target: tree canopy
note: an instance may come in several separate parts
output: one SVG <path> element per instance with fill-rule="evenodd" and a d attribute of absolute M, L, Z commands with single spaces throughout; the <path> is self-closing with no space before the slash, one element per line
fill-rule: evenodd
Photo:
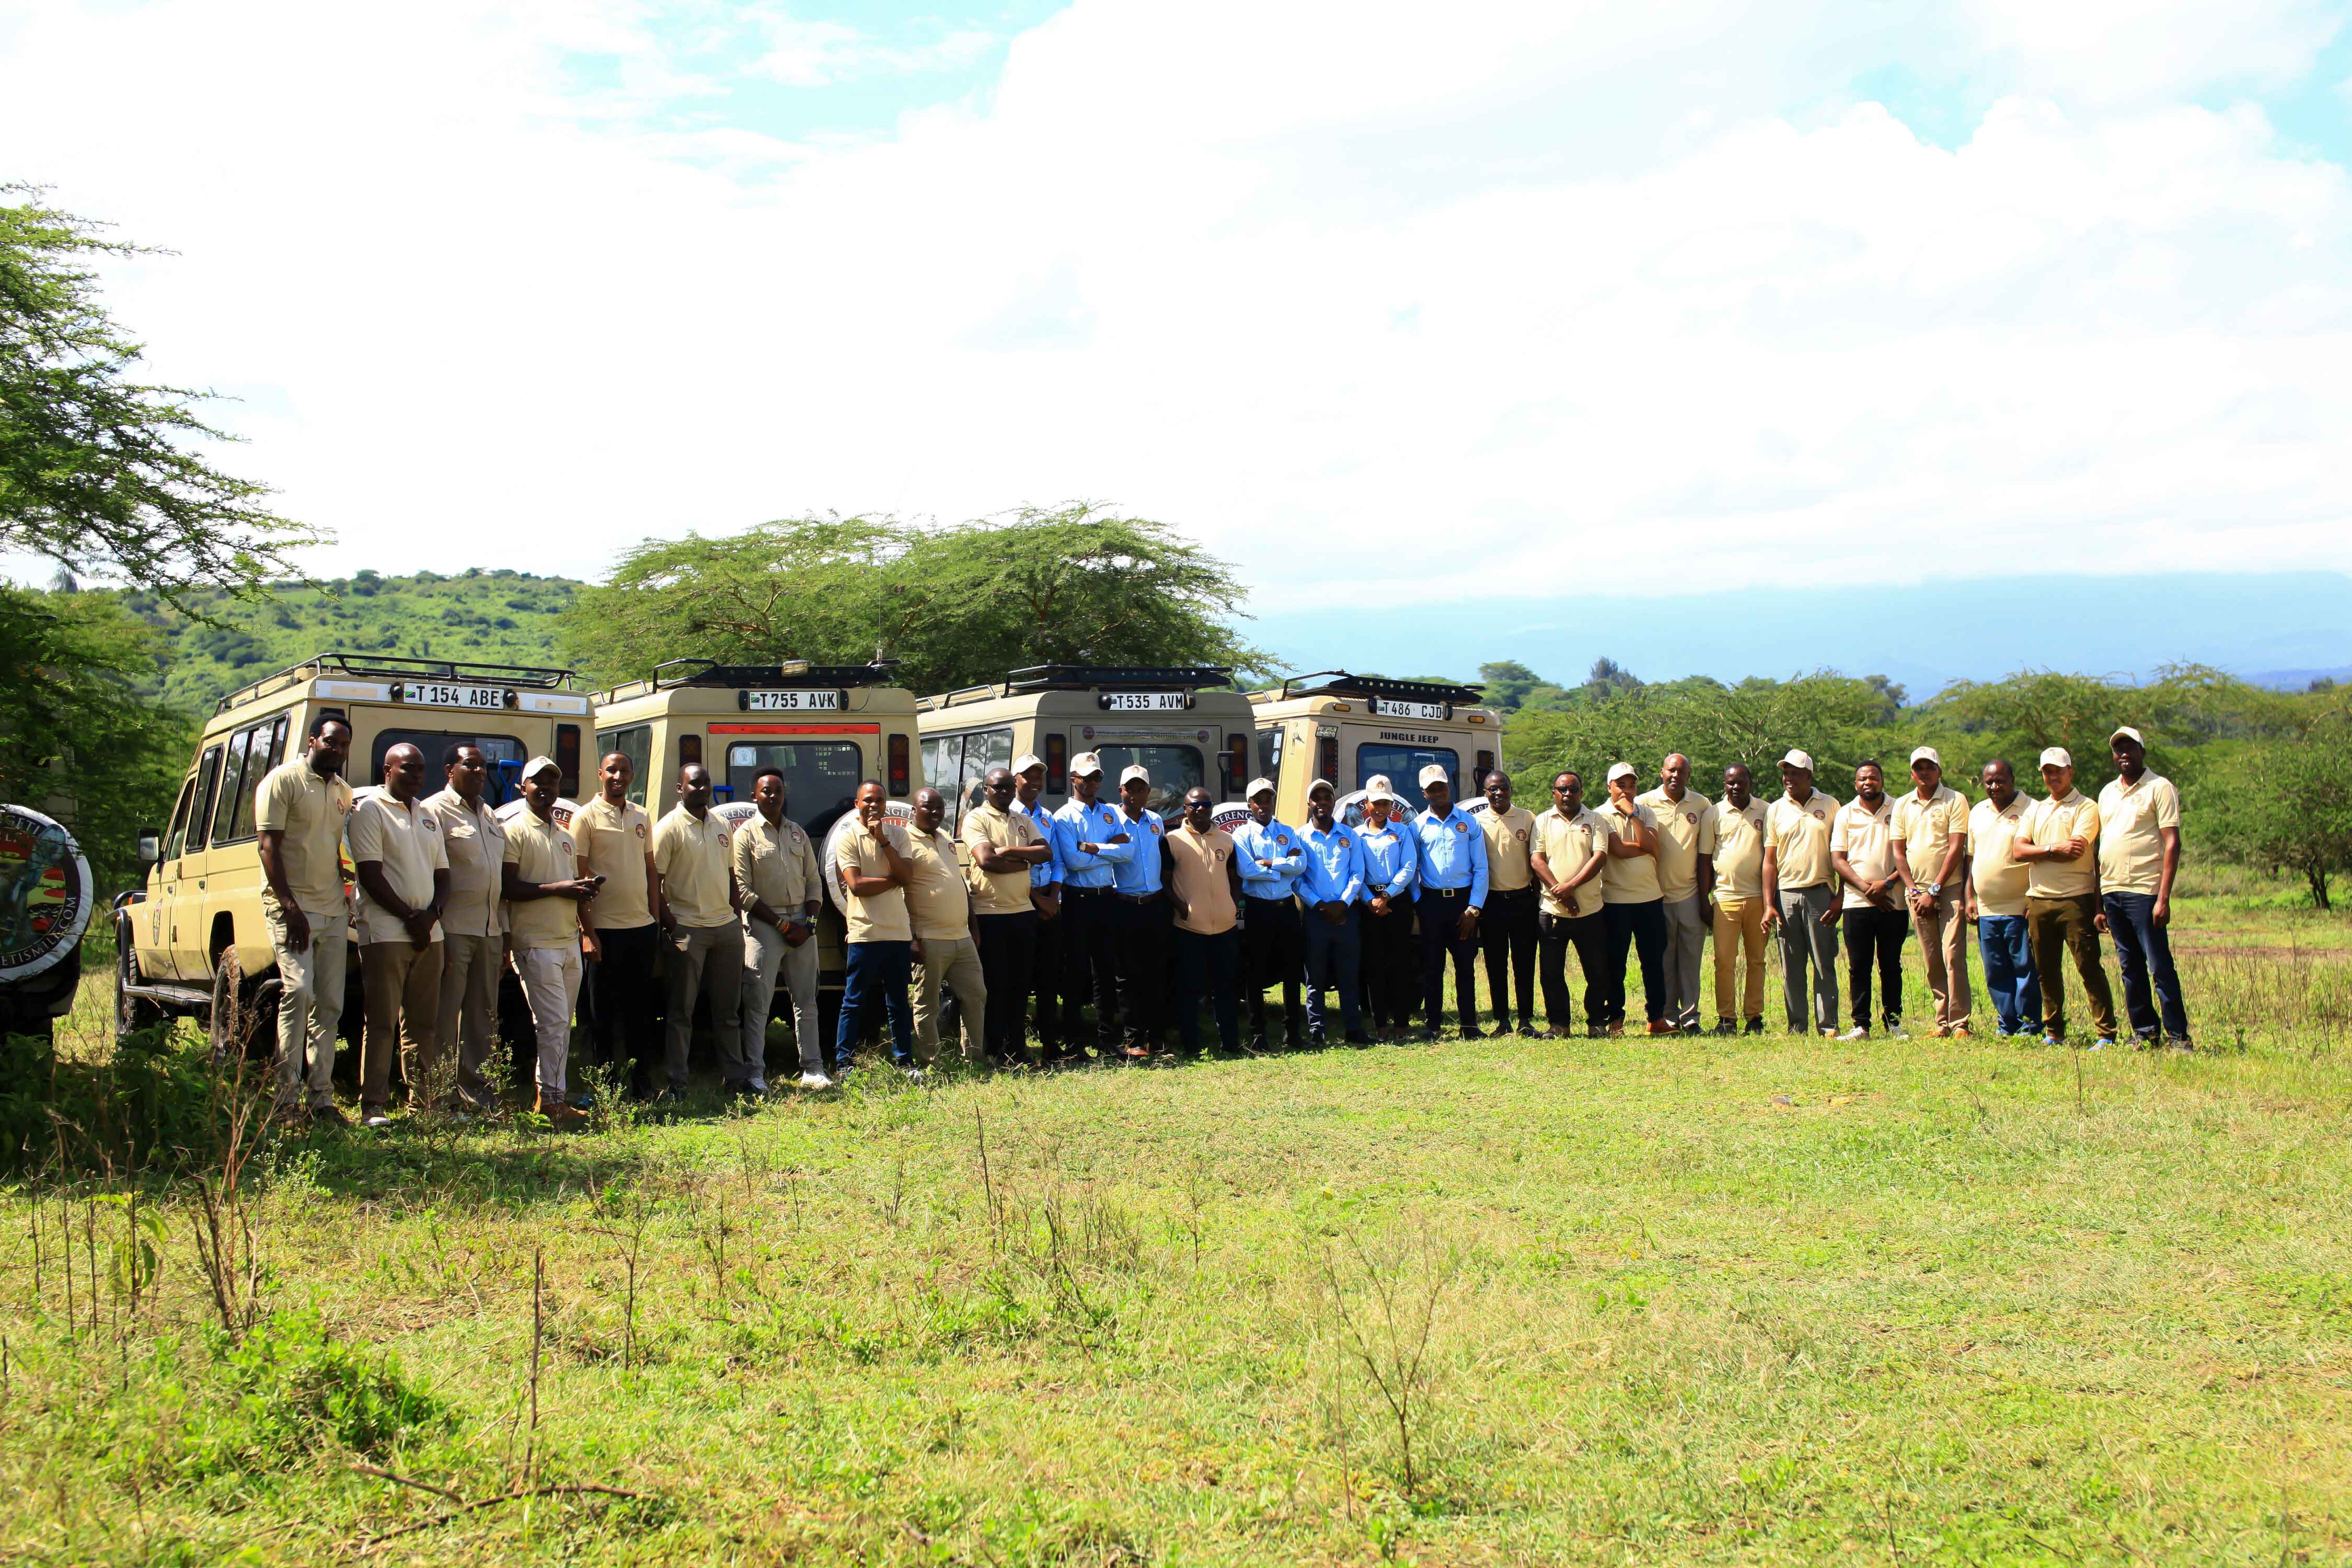
<path fill-rule="evenodd" d="M 91 258 L 147 253 L 140 247 L 103 237 L 97 225 L 42 205 L 34 187 L 0 184 L 0 550 L 45 555 L 79 576 L 115 579 L 175 601 L 197 587 L 256 590 L 269 578 L 290 575 L 289 552 L 318 541 L 317 534 L 265 509 L 265 487 L 228 475 L 187 448 L 191 443 L 233 440 L 195 411 L 207 394 L 137 379 L 142 348 L 114 322 L 100 301 Z"/>
<path fill-rule="evenodd" d="M 1229 566 L 1161 523 L 1081 502 L 1053 510 L 1024 509 L 1007 517 L 944 526 L 881 517 L 787 518 L 724 539 L 648 540 L 625 554 L 606 584 L 581 592 L 564 620 L 564 639 L 575 660 L 602 680 L 643 675 L 663 660 L 685 656 L 757 664 L 797 658 L 825 664 L 897 659 L 898 683 L 926 693 L 1002 678 L 1008 669 L 1043 663 L 1224 665 L 1254 676 L 1270 672 L 1270 661 L 1234 630 L 1245 593 Z"/>

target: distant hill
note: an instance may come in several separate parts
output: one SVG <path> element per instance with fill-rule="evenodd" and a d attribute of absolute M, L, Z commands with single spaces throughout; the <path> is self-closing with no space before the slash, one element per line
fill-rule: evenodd
<path fill-rule="evenodd" d="M 221 695 L 247 682 L 324 651 L 372 652 L 449 660 L 520 665 L 558 666 L 556 620 L 583 584 L 575 579 L 474 568 L 453 577 L 426 572 L 390 577 L 367 570 L 313 586 L 281 584 L 273 602 L 249 604 L 210 594 L 193 601 L 222 624 L 206 626 L 170 609 L 150 594 L 125 593 L 121 601 L 167 638 L 172 658 L 155 695 L 177 709 L 194 713 L 208 712 Z"/>

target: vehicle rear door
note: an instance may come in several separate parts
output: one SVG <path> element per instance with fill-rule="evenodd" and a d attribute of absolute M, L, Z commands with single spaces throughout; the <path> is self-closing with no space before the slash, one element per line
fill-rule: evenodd
<path fill-rule="evenodd" d="M 172 974 L 183 981 L 201 984 L 210 980 L 203 924 L 205 884 L 209 860 L 207 850 L 226 740 L 224 736 L 207 744 L 201 753 L 187 804 L 185 824 L 166 845 L 165 875 L 159 901 L 163 907 L 163 941 Z"/>
<path fill-rule="evenodd" d="M 255 815 L 257 792 L 265 775 L 284 758 L 292 715 L 283 712 L 264 716 L 233 732 L 227 739 L 213 815 L 199 938 L 209 979 L 212 933 L 226 914 L 236 941 L 247 948 L 248 971 L 267 936 L 259 900 L 264 879 L 260 868 Z"/>

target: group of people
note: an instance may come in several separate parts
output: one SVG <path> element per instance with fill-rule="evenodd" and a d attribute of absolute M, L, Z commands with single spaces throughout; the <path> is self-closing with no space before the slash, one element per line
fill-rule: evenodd
<path fill-rule="evenodd" d="M 1201 1050 L 1201 1013 L 1214 1016 L 1221 1047 L 1269 1048 L 1267 992 L 1279 988 L 1287 1045 L 1437 1037 L 1450 966 L 1457 1027 L 1482 1035 L 1474 970 L 1482 959 L 1498 1030 L 1534 1035 L 1540 987 L 1550 1038 L 1569 1035 L 1575 1010 L 1565 972 L 1571 949 L 1583 975 L 1583 1015 L 1591 1034 L 1615 1036 L 1628 1022 L 1628 961 L 1638 963 L 1650 1035 L 1702 1033 L 1702 957 L 1714 941 L 1714 1033 L 1762 1033 L 1765 940 L 1777 931 L 1790 1029 L 1843 1037 L 1871 1031 L 1871 976 L 1878 979 L 1878 1024 L 1903 1029 L 1901 949 L 1916 929 L 1938 1037 L 1971 1027 L 1967 930 L 1974 925 L 1998 1034 L 2067 1038 L 2065 964 L 2084 991 L 2097 1045 L 2120 1037 L 2099 936 L 2114 938 L 2132 1032 L 2143 1042 L 2190 1045 L 2166 928 L 2179 858 L 2179 801 L 2135 729 L 2111 739 L 2117 776 L 2094 803 L 2074 789 L 2073 760 L 2062 747 L 2041 754 L 2045 799 L 2030 800 L 1997 759 L 1974 806 L 1944 782 L 1933 747 L 1910 756 L 1911 788 L 1897 799 L 1876 762 L 1862 763 L 1843 805 L 1815 786 L 1812 758 L 1793 749 L 1780 763 L 1783 792 L 1768 805 L 1744 764 L 1723 773 L 1722 799 L 1691 789 L 1691 763 L 1669 754 L 1650 790 L 1622 761 L 1605 773 L 1605 799 L 1588 805 L 1580 773 L 1550 780 L 1552 805 L 1538 816 L 1515 805 L 1508 776 L 1483 779 L 1484 812 L 1453 799 L 1452 777 L 1423 768 L 1413 811 L 1384 776 L 1368 780 L 1359 821 L 1339 816 L 1331 781 L 1311 785 L 1306 821 L 1275 818 L 1276 786 L 1260 777 L 1246 787 L 1248 816 L 1229 832 L 1195 786 L 1173 823 L 1149 807 L 1153 781 L 1139 766 L 1123 772 L 1114 799 L 1097 753 L 1068 763 L 1068 801 L 1041 808 L 1046 764 L 1034 754 L 994 769 L 952 837 L 938 791 L 917 792 L 909 822 L 895 821 L 877 782 L 863 784 L 829 868 L 786 808 L 786 778 L 769 769 L 753 784 L 754 815 L 731 826 L 712 812 L 712 778 L 699 763 L 681 771 L 677 805 L 656 824 L 631 798 L 633 764 L 621 753 L 603 759 L 598 792 L 560 822 L 561 768 L 547 756 L 525 765 L 521 811 L 502 821 L 483 795 L 490 763 L 478 747 L 453 744 L 440 760 L 444 787 L 425 794 L 427 760 L 413 743 L 390 748 L 380 788 L 357 797 L 341 777 L 352 732 L 331 714 L 310 726 L 302 756 L 272 771 L 256 792 L 264 907 L 279 973 L 280 1104 L 289 1114 L 338 1119 L 331 1068 L 348 957 L 343 849 L 357 880 L 357 935 L 367 1018 L 362 1035 L 362 1117 L 386 1120 L 396 1058 L 413 1100 L 453 1068 L 448 1092 L 488 1107 L 500 972 L 511 961 L 536 1033 L 536 1109 L 557 1125 L 583 1114 L 569 1077 L 575 1010 L 604 1059 L 633 1064 L 631 1088 L 656 1100 L 684 1091 L 698 1003 L 718 1035 L 720 1074 L 729 1091 L 768 1090 L 767 1027 L 781 988 L 798 1049 L 799 1084 L 819 1089 L 851 1070 L 868 1026 L 887 1025 L 892 1062 L 922 1077 L 951 1029 L 972 1064 Z M 847 972 L 828 1066 L 819 1023 L 817 918 L 831 878 L 845 919 Z M 1853 1024 L 1839 1035 L 1835 952 L 1842 932 Z"/>

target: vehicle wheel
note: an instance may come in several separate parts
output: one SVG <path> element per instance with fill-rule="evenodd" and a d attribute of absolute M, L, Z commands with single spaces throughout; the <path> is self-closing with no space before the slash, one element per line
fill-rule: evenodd
<path fill-rule="evenodd" d="M 228 1060 L 231 1052 L 241 1050 L 248 1057 L 270 1055 L 276 1045 L 276 1010 L 274 987 L 270 1003 L 256 1005 L 257 984 L 246 982 L 232 952 L 225 952 L 216 963 L 211 1003 L 207 1014 L 207 1031 L 213 1062 L 217 1066 Z"/>
<path fill-rule="evenodd" d="M 129 994 L 129 987 L 145 984 L 133 948 L 131 921 L 125 920 L 117 921 L 118 955 L 116 997 L 116 1031 L 118 1042 L 165 1021 L 169 1016 L 158 1003 Z"/>

